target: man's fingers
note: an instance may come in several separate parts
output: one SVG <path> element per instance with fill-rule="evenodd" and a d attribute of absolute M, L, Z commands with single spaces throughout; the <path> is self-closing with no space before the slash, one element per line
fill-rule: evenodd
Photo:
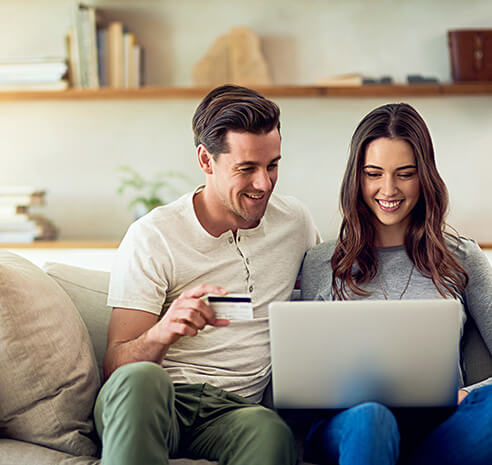
<path fill-rule="evenodd" d="M 183 292 L 181 296 L 185 298 L 199 298 L 204 296 L 207 294 L 212 294 L 225 295 L 229 292 L 225 288 L 218 286 L 207 284 L 203 284 L 195 287 Z"/>
<path fill-rule="evenodd" d="M 216 322 L 211 325 L 217 327 L 221 327 L 228 326 L 230 323 L 230 319 L 218 318 L 214 321 Z"/>

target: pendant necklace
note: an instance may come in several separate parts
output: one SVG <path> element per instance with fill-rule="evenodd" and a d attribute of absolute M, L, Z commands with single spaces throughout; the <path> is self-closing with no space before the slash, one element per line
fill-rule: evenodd
<path fill-rule="evenodd" d="M 399 300 L 403 300 L 402 299 L 407 290 L 413 273 L 415 267 L 414 263 L 411 269 L 405 286 L 399 297 Z M 381 281 L 380 277 L 378 275 L 378 280 L 379 284 L 384 296 L 385 300 L 389 300 L 388 296 L 385 290 Z"/>

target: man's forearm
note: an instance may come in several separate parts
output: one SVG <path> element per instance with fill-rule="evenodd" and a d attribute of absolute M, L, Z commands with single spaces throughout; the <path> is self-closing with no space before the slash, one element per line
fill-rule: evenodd
<path fill-rule="evenodd" d="M 143 361 L 155 362 L 160 364 L 170 346 L 153 341 L 149 337 L 149 331 L 146 331 L 137 338 L 129 341 L 119 341 L 114 343 L 108 347 L 104 360 L 104 376 L 106 380 L 118 367 L 126 364 Z"/>

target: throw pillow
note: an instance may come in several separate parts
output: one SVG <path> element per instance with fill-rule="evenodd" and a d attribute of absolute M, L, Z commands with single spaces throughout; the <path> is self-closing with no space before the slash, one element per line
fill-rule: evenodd
<path fill-rule="evenodd" d="M 108 295 L 110 273 L 106 271 L 88 269 L 60 263 L 52 262 L 48 262 L 43 265 L 44 271 L 60 285 L 70 298 L 77 308 L 87 327 L 95 352 L 96 359 L 102 380 L 103 376 L 103 361 L 107 344 L 107 335 L 109 322 L 112 310 L 106 303 Z"/>
<path fill-rule="evenodd" d="M 97 447 L 92 438 L 94 433 L 92 410 L 100 381 L 93 351 L 87 330 L 76 308 L 68 296 L 53 279 L 29 261 L 7 251 L 0 251 L 0 435 L 38 444 L 75 455 L 96 455 Z"/>

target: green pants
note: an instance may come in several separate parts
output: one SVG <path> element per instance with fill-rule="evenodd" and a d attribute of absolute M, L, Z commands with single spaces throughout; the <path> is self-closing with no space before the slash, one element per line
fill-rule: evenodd
<path fill-rule="evenodd" d="M 96 427 L 103 444 L 102 465 L 166 465 L 169 457 L 203 458 L 218 461 L 220 465 L 294 465 L 298 461 L 292 432 L 276 413 L 264 407 L 249 402 L 241 397 L 206 384 L 173 384 L 166 371 L 155 363 L 139 362 L 122 366 L 114 372 L 99 393 L 94 412 Z"/>

